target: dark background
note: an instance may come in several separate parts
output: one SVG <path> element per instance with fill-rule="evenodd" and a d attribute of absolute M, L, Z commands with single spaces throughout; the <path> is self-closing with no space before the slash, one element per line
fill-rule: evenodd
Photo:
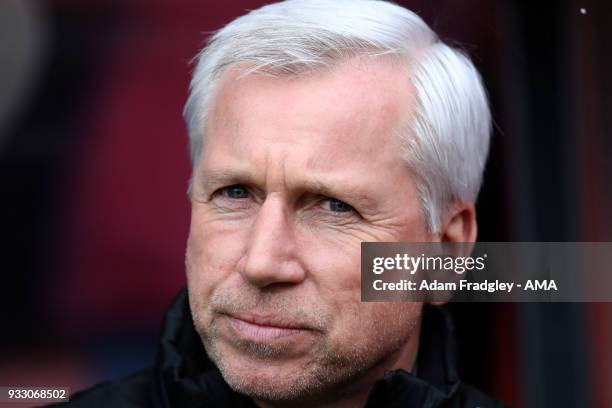
<path fill-rule="evenodd" d="M 107 378 L 117 378 L 152 363 L 162 313 L 184 282 L 183 260 L 189 217 L 186 191 L 189 174 L 186 133 L 181 116 L 191 69 L 189 63 L 207 34 L 264 1 L 150 0 L 1 0 L 0 9 L 0 225 L 2 233 L 0 300 L 0 385 L 62 385 L 77 390 Z M 496 128 L 484 184 L 478 205 L 480 241 L 612 241 L 612 80 L 612 6 L 607 1 L 545 1 L 397 1 L 418 13 L 447 41 L 466 50 L 481 71 L 490 94 Z M 612 304 L 450 304 L 456 319 L 461 354 L 460 371 L 462 377 L 513 407 L 612 407 Z"/>

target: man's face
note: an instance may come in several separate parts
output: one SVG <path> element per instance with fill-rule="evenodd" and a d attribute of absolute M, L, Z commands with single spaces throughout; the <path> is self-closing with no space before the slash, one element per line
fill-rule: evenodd
<path fill-rule="evenodd" d="M 360 242 L 365 241 L 426 241 L 431 239 L 421 215 L 415 184 L 399 156 L 398 130 L 405 128 L 410 119 L 413 90 L 403 66 L 380 60 L 350 60 L 326 72 L 313 73 L 297 78 L 275 78 L 263 75 L 250 75 L 240 78 L 238 68 L 226 72 L 208 116 L 205 145 L 194 175 L 192 194 L 192 215 L 186 262 L 190 304 L 195 324 L 208 353 L 233 388 L 260 401 L 323 398 L 330 393 L 370 384 L 391 368 L 410 368 L 417 350 L 421 305 L 414 303 L 360 303 Z"/>

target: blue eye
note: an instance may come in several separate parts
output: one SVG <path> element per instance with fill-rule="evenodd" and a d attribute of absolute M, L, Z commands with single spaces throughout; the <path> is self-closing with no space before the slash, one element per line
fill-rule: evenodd
<path fill-rule="evenodd" d="M 241 199 L 248 198 L 249 196 L 249 192 L 247 188 L 243 186 L 239 185 L 233 185 L 235 186 L 226 187 L 224 190 L 227 197 L 234 199 Z"/>
<path fill-rule="evenodd" d="M 354 211 L 352 207 L 349 205 L 339 200 L 333 199 L 326 199 L 325 202 L 324 207 L 330 211 L 339 213 L 348 212 Z"/>

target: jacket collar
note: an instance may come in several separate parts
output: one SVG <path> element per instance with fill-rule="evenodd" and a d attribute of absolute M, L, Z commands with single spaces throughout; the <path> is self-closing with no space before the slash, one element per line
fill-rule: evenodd
<path fill-rule="evenodd" d="M 154 372 L 154 380 L 152 390 L 157 407 L 218 407 L 255 407 L 251 399 L 232 390 L 223 379 L 218 369 L 209 359 L 198 335 L 194 328 L 187 297 L 187 291 L 183 289 L 165 315 Z M 388 372 L 375 386 L 369 396 L 367 406 L 435 407 L 450 399 L 456 391 L 459 383 L 455 365 L 455 347 L 453 339 L 453 327 L 447 311 L 441 308 L 426 307 L 424 311 L 419 350 L 416 362 L 418 373 L 414 375 L 401 369 Z"/>

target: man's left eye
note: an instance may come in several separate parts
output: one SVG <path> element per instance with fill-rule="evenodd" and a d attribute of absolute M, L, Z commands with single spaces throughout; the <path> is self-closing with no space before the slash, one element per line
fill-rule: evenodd
<path fill-rule="evenodd" d="M 327 210 L 334 212 L 342 213 L 354 211 L 353 207 L 339 200 L 333 199 L 330 198 L 323 201 L 323 207 Z"/>

